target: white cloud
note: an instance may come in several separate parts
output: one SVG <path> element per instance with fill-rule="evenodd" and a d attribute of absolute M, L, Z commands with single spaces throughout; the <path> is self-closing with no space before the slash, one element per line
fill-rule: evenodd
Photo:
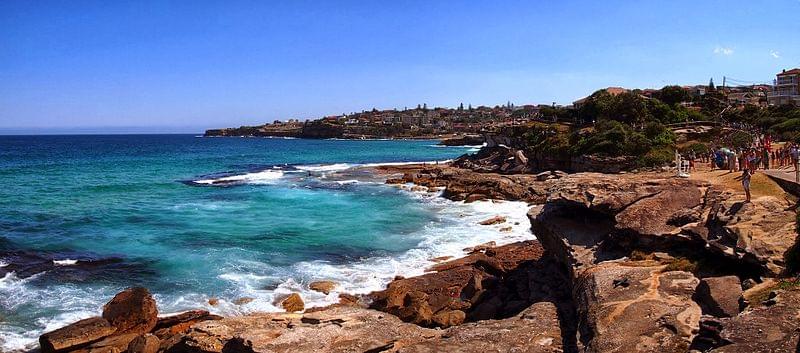
<path fill-rule="evenodd" d="M 780 52 L 776 51 L 771 51 L 770 54 L 773 58 L 777 59 L 781 58 Z"/>
<path fill-rule="evenodd" d="M 713 52 L 714 52 L 714 54 L 724 55 L 728 56 L 733 54 L 734 52 L 735 51 L 731 48 L 727 47 L 723 47 L 718 45 L 719 46 L 716 46 Z"/>

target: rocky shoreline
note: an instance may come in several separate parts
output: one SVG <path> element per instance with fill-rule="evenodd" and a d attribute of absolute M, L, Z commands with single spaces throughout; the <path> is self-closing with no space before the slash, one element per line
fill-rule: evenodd
<path fill-rule="evenodd" d="M 459 259 L 441 259 L 422 276 L 395 279 L 384 290 L 361 296 L 341 294 L 340 303 L 328 307 L 304 309 L 300 296 L 285 297 L 281 303 L 288 313 L 255 314 L 222 318 L 201 310 L 158 318 L 154 300 L 145 289 L 130 289 L 117 295 L 104 308 L 102 317 L 86 319 L 41 336 L 41 352 L 546 352 L 682 352 L 693 351 L 734 352 L 795 352 L 800 350 L 800 281 L 796 278 L 798 243 L 793 206 L 784 200 L 768 196 L 754 198 L 752 203 L 743 203 L 743 197 L 723 187 L 702 181 L 673 178 L 663 173 L 604 174 L 547 172 L 534 175 L 483 173 L 451 166 L 378 166 L 375 171 L 386 176 L 388 183 L 443 190 L 441 195 L 452 200 L 470 202 L 487 199 L 525 201 L 532 205 L 528 215 L 537 240 L 501 245 L 485 244 L 469 249 L 469 255 Z M 503 223 L 503 218 L 487 219 L 487 224 Z M 318 291 L 332 284 L 322 283 Z"/>

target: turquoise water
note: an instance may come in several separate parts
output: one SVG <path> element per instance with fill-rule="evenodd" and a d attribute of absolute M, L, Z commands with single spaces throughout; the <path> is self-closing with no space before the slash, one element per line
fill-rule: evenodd
<path fill-rule="evenodd" d="M 187 135 L 119 135 L 115 136 L 0 136 L 0 262 L 0 342 L 4 351 L 30 347 L 41 332 L 99 313 L 100 307 L 116 292 L 133 284 L 148 287 L 155 295 L 162 313 L 203 307 L 224 314 L 277 310 L 272 301 L 282 293 L 301 292 L 308 305 L 335 303 L 337 292 L 361 293 L 379 289 L 396 275 L 420 273 L 428 258 L 443 254 L 457 255 L 461 247 L 500 237 L 495 228 L 474 229 L 476 220 L 500 211 L 519 212 L 519 205 L 455 204 L 430 193 L 416 193 L 383 184 L 382 179 L 358 167 L 375 163 L 447 160 L 466 152 L 470 149 L 435 147 L 435 141 L 350 141 L 237 138 L 198 138 Z M 327 296 L 306 289 L 309 281 L 329 278 L 340 284 L 336 293 Z M 529 236 L 523 226 L 520 231 L 502 235 L 509 240 Z M 242 297 L 255 298 L 252 302 L 239 306 L 233 302 Z M 218 297 L 221 304 L 211 307 L 207 300 Z"/>

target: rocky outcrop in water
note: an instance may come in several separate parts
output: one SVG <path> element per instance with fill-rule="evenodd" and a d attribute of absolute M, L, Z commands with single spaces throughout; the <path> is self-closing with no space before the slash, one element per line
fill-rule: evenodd
<path fill-rule="evenodd" d="M 792 208 L 782 200 L 764 196 L 743 204 L 741 196 L 704 182 L 674 178 L 654 173 L 610 175 L 591 173 L 574 174 L 506 175 L 473 172 L 450 167 L 420 166 L 386 169 L 387 173 L 404 173 L 394 183 L 416 183 L 432 188 L 443 187 L 445 196 L 458 200 L 498 198 L 539 203 L 528 212 L 538 240 L 497 246 L 491 242 L 466 249 L 467 256 L 457 259 L 441 258 L 422 276 L 395 279 L 386 289 L 363 296 L 340 294 L 341 304 L 321 308 L 287 305 L 287 311 L 304 311 L 300 313 L 254 314 L 223 319 L 200 310 L 152 321 L 157 311 L 147 292 L 140 289 L 124 291 L 105 307 L 112 315 L 84 320 L 41 336 L 42 352 L 64 351 L 79 352 L 152 352 L 157 343 L 159 352 L 638 352 L 797 352 L 800 344 L 800 279 L 779 279 L 791 272 L 790 262 L 798 248 Z M 313 286 L 324 293 L 331 283 L 318 283 Z"/>
<path fill-rule="evenodd" d="M 427 166 L 422 168 L 408 169 L 403 169 L 391 167 L 380 168 L 386 172 L 405 171 L 400 178 L 389 178 L 386 182 L 391 184 L 406 183 L 412 183 L 432 188 L 444 187 L 443 197 L 460 202 L 464 200 L 468 202 L 487 199 L 504 200 L 519 200 L 537 203 L 545 202 L 547 185 L 536 182 L 535 176 L 529 175 L 507 175 L 475 173 L 465 169 L 442 166 Z"/>

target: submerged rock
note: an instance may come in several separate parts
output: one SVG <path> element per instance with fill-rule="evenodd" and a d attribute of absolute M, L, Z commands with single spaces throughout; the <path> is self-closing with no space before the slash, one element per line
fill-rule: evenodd
<path fill-rule="evenodd" d="M 301 297 L 298 293 L 292 293 L 281 302 L 281 306 L 288 312 L 295 312 L 304 310 L 304 303 Z"/>
<path fill-rule="evenodd" d="M 330 281 L 324 280 L 326 281 L 315 281 L 310 283 L 309 286 L 310 289 L 327 295 L 328 294 L 334 290 L 336 286 L 336 282 Z"/>
<path fill-rule="evenodd" d="M 480 225 L 493 225 L 503 223 L 507 222 L 506 221 L 506 217 L 500 216 L 496 216 L 491 218 L 490 218 L 483 221 L 479 222 Z"/>

